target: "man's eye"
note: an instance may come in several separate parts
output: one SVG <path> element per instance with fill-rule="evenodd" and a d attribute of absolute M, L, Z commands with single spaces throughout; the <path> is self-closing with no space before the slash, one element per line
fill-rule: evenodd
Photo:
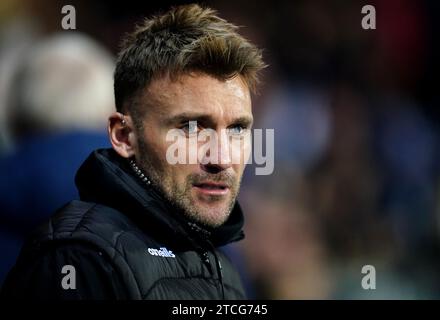
<path fill-rule="evenodd" d="M 198 132 L 198 126 L 197 121 L 189 121 L 185 123 L 181 126 L 181 129 L 185 131 L 185 132 L 189 134 L 193 134 Z"/>
<path fill-rule="evenodd" d="M 240 135 L 244 133 L 246 129 L 244 126 L 240 125 L 237 125 L 230 127 L 228 130 L 231 135 Z"/>

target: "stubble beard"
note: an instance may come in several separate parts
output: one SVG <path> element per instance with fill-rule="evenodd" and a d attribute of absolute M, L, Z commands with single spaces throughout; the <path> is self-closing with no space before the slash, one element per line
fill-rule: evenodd
<path fill-rule="evenodd" d="M 238 180 L 225 171 L 217 174 L 204 173 L 189 175 L 186 179 L 184 186 L 173 183 L 169 176 L 155 166 L 148 155 L 148 149 L 144 141 L 138 141 L 139 151 L 139 156 L 137 160 L 139 166 L 146 174 L 151 181 L 154 187 L 158 189 L 165 199 L 173 206 L 181 210 L 186 217 L 206 227 L 212 228 L 216 228 L 224 224 L 229 217 L 234 207 L 240 186 L 241 182 L 241 176 Z M 205 207 L 201 208 L 195 202 L 191 195 L 192 193 L 193 184 L 205 180 L 227 183 L 230 187 L 229 201 L 226 207 L 216 209 L 212 209 Z M 221 201 L 213 196 L 212 201 Z"/>

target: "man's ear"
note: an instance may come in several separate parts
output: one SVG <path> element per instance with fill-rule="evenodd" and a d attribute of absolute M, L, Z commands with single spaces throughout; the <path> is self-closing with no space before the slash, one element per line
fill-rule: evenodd
<path fill-rule="evenodd" d="M 130 116 L 123 115 L 122 113 L 116 112 L 110 115 L 108 125 L 108 132 L 111 144 L 114 150 L 121 156 L 125 158 L 129 158 L 135 155 L 136 137 L 132 121 Z"/>

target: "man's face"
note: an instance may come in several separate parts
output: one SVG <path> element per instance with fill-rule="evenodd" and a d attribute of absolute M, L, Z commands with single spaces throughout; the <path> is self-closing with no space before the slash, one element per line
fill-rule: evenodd
<path fill-rule="evenodd" d="M 253 122 L 249 89 L 240 76 L 225 81 L 219 80 L 205 74 L 195 73 L 181 76 L 176 80 L 165 77 L 154 80 L 140 97 L 138 108 L 145 108 L 142 130 L 137 133 L 136 159 L 155 185 L 159 187 L 169 201 L 183 210 L 186 215 L 203 224 L 213 227 L 219 226 L 227 220 L 237 197 L 246 160 L 250 150 L 250 139 L 245 139 L 245 135 L 249 134 Z M 200 154 L 196 163 L 190 164 L 188 155 L 185 164 L 170 164 L 167 160 L 167 149 L 175 142 L 166 140 L 166 135 L 173 129 L 182 129 L 184 133 L 179 146 L 188 152 L 195 152 L 189 148 L 190 135 L 205 129 L 214 130 L 217 135 L 216 142 L 216 155 L 213 155 L 213 149 L 206 148 L 208 140 L 196 142 Z M 190 127 L 190 121 L 197 121 L 197 127 Z M 233 144 L 232 139 L 241 140 L 241 145 Z M 231 156 L 239 154 L 241 162 Z"/>

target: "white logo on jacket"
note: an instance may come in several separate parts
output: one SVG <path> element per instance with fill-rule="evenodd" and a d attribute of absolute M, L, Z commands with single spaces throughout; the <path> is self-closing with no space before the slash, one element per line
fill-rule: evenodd
<path fill-rule="evenodd" d="M 147 250 L 150 255 L 155 256 L 166 257 L 175 258 L 175 256 L 172 251 L 165 248 L 166 247 L 162 247 L 159 249 L 148 248 L 148 250 Z"/>

